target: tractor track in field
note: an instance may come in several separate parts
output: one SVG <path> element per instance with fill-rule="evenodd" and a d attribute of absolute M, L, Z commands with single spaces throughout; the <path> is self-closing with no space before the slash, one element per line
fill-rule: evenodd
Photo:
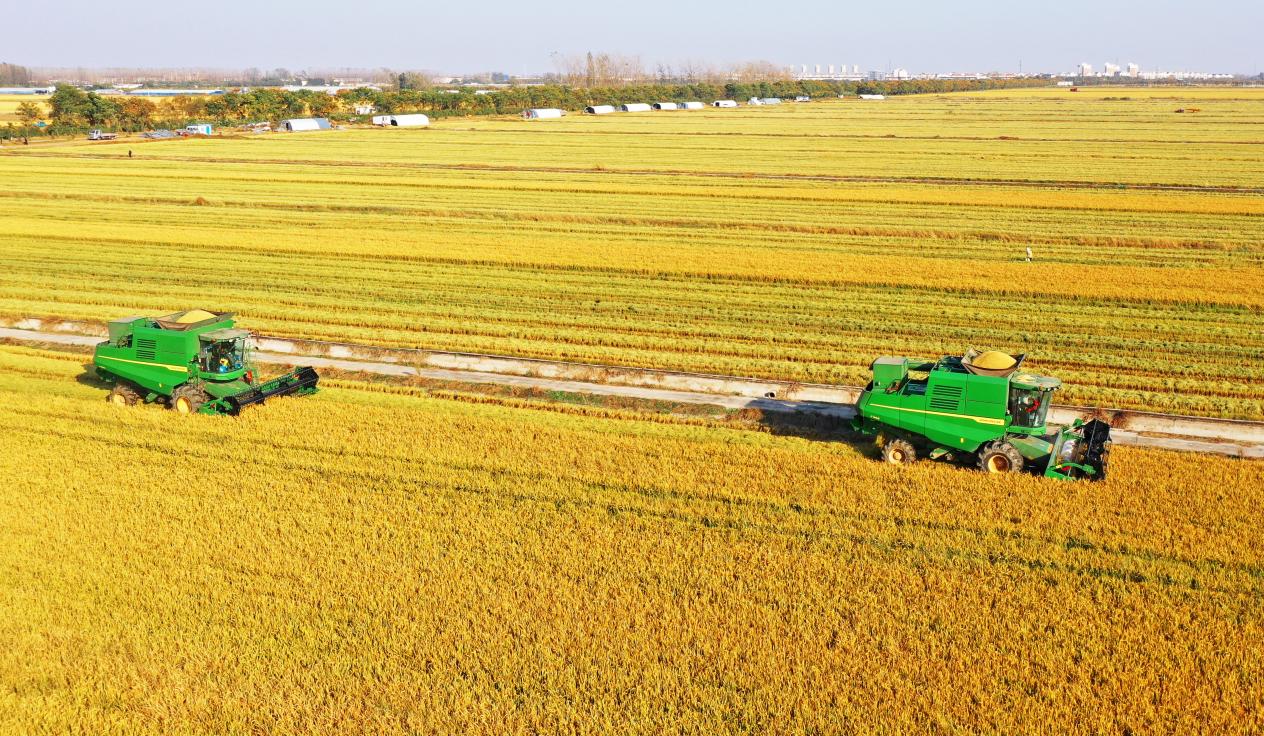
<path fill-rule="evenodd" d="M 527 166 L 482 164 L 455 164 L 408 162 L 286 159 L 184 156 L 164 156 L 150 161 L 220 164 L 274 165 L 457 171 L 616 176 L 684 176 L 748 181 L 757 180 L 874 184 L 923 184 L 939 186 L 964 186 L 1051 189 L 1117 190 L 1228 194 L 1264 194 L 1264 186 L 1105 182 L 1066 180 L 1002 179 L 981 179 L 960 177 L 894 176 L 702 171 L 682 169 L 623 169 L 615 168 Z M 10 154 L 35 157 L 117 160 L 120 156 L 91 153 L 67 153 L 60 151 L 23 151 Z M 110 141 L 97 144 L 103 146 L 139 143 L 135 141 Z M 151 145 L 168 141 L 150 141 Z"/>
<path fill-rule="evenodd" d="M 385 348 L 366 345 L 282 338 L 258 335 L 255 359 L 266 364 L 332 368 L 343 371 L 478 384 L 492 384 L 564 392 L 787 413 L 804 413 L 847 419 L 855 415 L 853 404 L 861 389 L 857 387 L 790 383 L 758 379 L 465 353 Z M 1195 417 L 1116 409 L 1092 410 L 1082 407 L 1054 405 L 1050 422 L 1065 424 L 1080 416 L 1105 415 L 1113 425 L 1112 437 L 1116 444 L 1264 459 L 1264 422 Z M 0 339 L 87 348 L 101 341 L 102 336 L 72 332 L 0 327 Z"/>

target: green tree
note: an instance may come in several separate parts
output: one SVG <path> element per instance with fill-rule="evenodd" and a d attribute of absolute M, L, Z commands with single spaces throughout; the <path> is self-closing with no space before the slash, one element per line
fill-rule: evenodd
<path fill-rule="evenodd" d="M 118 121 L 120 109 L 118 103 L 110 99 L 90 91 L 87 95 L 87 121 L 90 126 L 112 126 Z"/>
<path fill-rule="evenodd" d="M 338 99 L 332 95 L 321 92 L 311 94 L 307 100 L 307 105 L 310 115 L 317 117 L 326 117 L 332 114 L 338 110 Z"/>
<path fill-rule="evenodd" d="M 72 126 L 81 126 L 87 123 L 90 105 L 87 94 L 77 87 L 59 84 L 49 99 L 52 120 L 58 124 Z"/>
<path fill-rule="evenodd" d="M 24 125 L 29 126 L 33 124 L 43 116 L 43 111 L 38 104 L 28 101 L 24 101 L 17 106 L 16 111 L 17 116 L 23 121 Z"/>

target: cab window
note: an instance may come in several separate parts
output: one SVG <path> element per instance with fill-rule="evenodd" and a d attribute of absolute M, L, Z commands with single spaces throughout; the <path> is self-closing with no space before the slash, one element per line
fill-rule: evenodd
<path fill-rule="evenodd" d="M 1052 391 L 1048 390 L 1012 388 L 1009 406 L 1012 426 L 1031 428 L 1040 427 L 1044 424 Z"/>
<path fill-rule="evenodd" d="M 226 373 L 238 370 L 243 367 L 243 347 L 240 341 L 232 340 L 224 340 L 211 343 L 203 352 L 202 370 L 211 373 Z"/>

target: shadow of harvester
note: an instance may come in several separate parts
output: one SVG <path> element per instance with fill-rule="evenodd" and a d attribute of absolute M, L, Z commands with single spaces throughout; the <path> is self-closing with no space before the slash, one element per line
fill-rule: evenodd
<path fill-rule="evenodd" d="M 109 392 L 113 384 L 102 379 L 97 373 L 95 367 L 91 362 L 82 364 L 83 371 L 75 377 L 76 383 Z"/>

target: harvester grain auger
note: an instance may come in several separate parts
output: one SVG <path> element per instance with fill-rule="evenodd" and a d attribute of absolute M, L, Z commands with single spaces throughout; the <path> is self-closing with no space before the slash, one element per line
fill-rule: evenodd
<path fill-rule="evenodd" d="M 310 394 L 316 391 L 319 377 L 312 367 L 301 367 L 268 381 L 260 381 L 250 356 L 249 332 L 234 327 L 232 315 L 197 309 L 156 318 L 133 317 L 110 321 L 108 339 L 95 347 L 93 362 L 98 375 L 113 386 L 108 400 L 122 406 L 165 399 L 179 413 L 237 414 L 242 408 L 277 396 Z"/>
<path fill-rule="evenodd" d="M 972 457 L 980 469 L 990 473 L 1014 472 L 1030 468 L 1052 478 L 1101 480 L 1106 476 L 1110 445 L 1110 426 L 1099 420 L 1076 420 L 1070 425 L 1050 432 L 1046 423 L 1053 392 L 1062 384 L 1057 378 L 1032 374 L 1020 369 L 1025 356 L 969 350 L 963 357 L 947 356 L 933 362 L 917 362 L 901 357 L 882 356 L 871 363 L 872 379 L 860 396 L 853 425 L 860 432 L 878 437 L 886 463 L 902 464 L 919 458 Z"/>

